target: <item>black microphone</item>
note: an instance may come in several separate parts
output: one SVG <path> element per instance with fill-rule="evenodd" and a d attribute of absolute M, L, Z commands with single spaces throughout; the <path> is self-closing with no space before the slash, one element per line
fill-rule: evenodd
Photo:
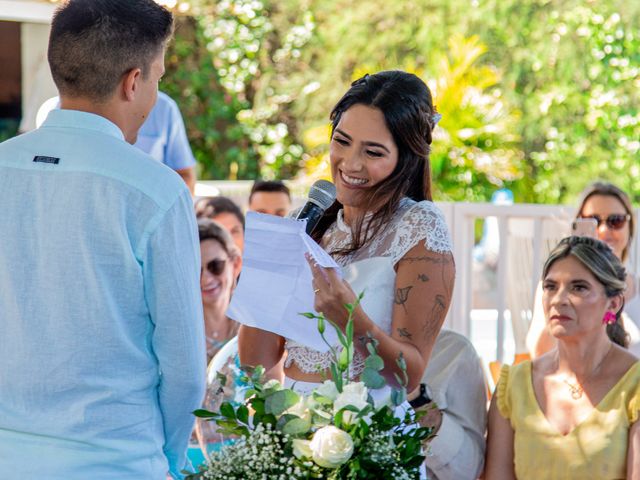
<path fill-rule="evenodd" d="M 307 219 L 306 229 L 306 233 L 310 235 L 318 224 L 324 213 L 334 202 L 336 198 L 336 188 L 334 184 L 326 180 L 318 180 L 311 186 L 308 197 L 308 200 L 296 217 L 297 220 Z"/>

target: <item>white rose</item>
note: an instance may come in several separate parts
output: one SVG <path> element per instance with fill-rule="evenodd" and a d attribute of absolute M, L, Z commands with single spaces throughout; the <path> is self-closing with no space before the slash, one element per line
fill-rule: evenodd
<path fill-rule="evenodd" d="M 329 425 L 322 428 L 316 431 L 309 445 L 312 453 L 312 459 L 319 466 L 327 468 L 336 468 L 349 460 L 353 452 L 353 441 L 351 437 L 348 433 L 333 426 Z"/>
<path fill-rule="evenodd" d="M 312 458 L 313 453 L 311 449 L 309 440 L 297 439 L 293 439 L 292 443 L 293 447 L 293 453 L 295 457 L 300 459 L 303 458 Z"/>
<path fill-rule="evenodd" d="M 353 394 L 356 395 L 360 395 L 365 400 L 367 399 L 368 391 L 367 387 L 365 386 L 364 382 L 350 382 L 345 384 L 343 388 L 343 393 Z"/>
<path fill-rule="evenodd" d="M 363 382 L 353 382 L 355 383 L 350 383 L 344 386 L 343 392 L 338 395 L 334 402 L 334 414 L 348 405 L 354 406 L 360 411 L 368 405 L 367 398 L 367 390 Z"/>
<path fill-rule="evenodd" d="M 284 414 L 292 414 L 298 416 L 298 417 L 311 422 L 311 413 L 309 409 L 309 405 L 307 403 L 307 397 L 301 397 L 299 401 L 291 407 L 284 412 Z"/>
<path fill-rule="evenodd" d="M 325 380 L 320 386 L 315 389 L 315 392 L 323 396 L 328 398 L 333 401 L 338 397 L 338 391 L 336 387 L 334 382 L 330 380 Z"/>

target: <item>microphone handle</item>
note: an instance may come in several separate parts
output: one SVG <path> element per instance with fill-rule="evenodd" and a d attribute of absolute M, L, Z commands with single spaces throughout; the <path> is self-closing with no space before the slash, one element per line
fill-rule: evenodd
<path fill-rule="evenodd" d="M 307 202 L 299 213 L 296 218 L 299 219 L 307 219 L 306 229 L 306 233 L 310 235 L 313 231 L 317 225 L 324 214 L 324 209 L 323 209 L 314 203 L 311 202 Z"/>

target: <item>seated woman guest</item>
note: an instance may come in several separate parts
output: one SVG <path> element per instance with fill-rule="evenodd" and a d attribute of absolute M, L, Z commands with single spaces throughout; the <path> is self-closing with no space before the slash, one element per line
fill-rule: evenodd
<path fill-rule="evenodd" d="M 536 359 L 510 367 L 504 366 L 490 407 L 486 477 L 492 480 L 515 479 L 578 479 L 583 480 L 640 479 L 640 424 L 637 420 L 640 409 L 640 362 L 625 349 L 626 334 L 620 323 L 620 313 L 624 303 L 625 271 L 619 259 L 607 245 L 595 239 L 575 236 L 563 239 L 551 253 L 543 268 L 543 292 L 542 301 L 547 331 L 558 342 L 552 350 Z"/>
<path fill-rule="evenodd" d="M 628 258 L 631 244 L 635 230 L 635 220 L 631 203 L 627 194 L 615 185 L 605 182 L 594 182 L 583 190 L 576 218 L 594 218 L 597 222 L 595 237 L 607 244 L 618 258 L 624 263 Z M 555 346 L 555 339 L 550 335 L 545 327 L 545 321 L 540 302 L 542 291 L 539 287 L 535 300 L 533 317 L 526 340 L 532 358 L 542 355 Z M 623 322 L 626 329 L 637 336 L 637 326 L 640 326 L 640 290 L 637 286 L 638 280 L 636 276 L 631 273 L 626 276 L 627 288 L 625 292 L 625 314 L 623 318 Z"/>
<path fill-rule="evenodd" d="M 418 387 L 449 305 L 455 276 L 449 233 L 441 213 L 431 200 L 429 153 L 434 128 L 438 119 L 428 87 L 415 75 L 399 71 L 386 71 L 371 75 L 366 75 L 355 82 L 333 109 L 330 157 L 332 175 L 337 191 L 337 201 L 326 212 L 313 233 L 316 240 L 343 267 L 344 281 L 332 269 L 324 269 L 310 260 L 315 296 L 315 309 L 344 329 L 348 316 L 343 304 L 355 302 L 357 293 L 365 291 L 364 299 L 354 314 L 354 335 L 356 347 L 353 370 L 357 376 L 362 370 L 366 347 L 363 341 L 369 333 L 377 339 L 379 353 L 384 359 L 385 368 L 382 372 L 390 384 L 395 384 L 394 373 L 399 373 L 396 360 L 401 352 L 406 360 L 409 392 Z M 274 334 L 242 325 L 239 336 L 239 350 L 242 363 L 252 365 L 261 364 L 271 371 L 272 376 L 282 378 L 299 390 L 310 390 L 327 377 L 331 355 L 318 352 Z M 280 368 L 285 352 L 284 373 Z"/>
<path fill-rule="evenodd" d="M 214 221 L 205 218 L 198 220 L 198 225 L 202 266 L 200 280 L 207 346 L 207 362 L 209 362 L 225 343 L 237 334 L 238 324 L 226 317 L 225 313 L 228 307 L 235 282 L 241 268 L 241 257 L 229 233 L 222 227 Z"/>

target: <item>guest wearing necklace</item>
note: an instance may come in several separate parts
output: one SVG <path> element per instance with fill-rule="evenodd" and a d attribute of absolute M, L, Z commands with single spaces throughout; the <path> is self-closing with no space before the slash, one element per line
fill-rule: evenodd
<path fill-rule="evenodd" d="M 207 346 L 207 362 L 209 362 L 225 343 L 236 335 L 238 330 L 238 324 L 228 318 L 225 314 L 230 301 L 231 295 L 241 268 L 242 261 L 239 252 L 230 235 L 224 228 L 214 221 L 202 217 L 198 222 L 202 268 L 200 280 Z"/>
<path fill-rule="evenodd" d="M 492 480 L 515 479 L 640 479 L 640 424 L 637 420 L 640 407 L 640 361 L 625 349 L 626 335 L 620 323 L 620 314 L 624 305 L 625 271 L 619 259 L 605 243 L 588 237 L 569 237 L 562 240 L 551 253 L 543 268 L 543 307 L 549 334 L 558 341 L 552 350 L 536 359 L 510 367 L 504 366 L 489 411 L 488 447 L 485 477 Z"/>

